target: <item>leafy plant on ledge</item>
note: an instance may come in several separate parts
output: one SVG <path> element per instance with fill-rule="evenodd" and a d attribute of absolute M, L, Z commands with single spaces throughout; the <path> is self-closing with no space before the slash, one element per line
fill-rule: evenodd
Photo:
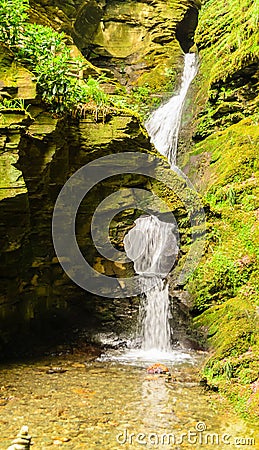
<path fill-rule="evenodd" d="M 23 31 L 23 26 L 28 17 L 27 12 L 29 8 L 29 0 L 1 0 L 0 11 L 0 41 L 4 42 L 6 45 L 13 46 L 18 44 Z"/>
<path fill-rule="evenodd" d="M 87 81 L 83 79 L 83 69 L 87 64 L 87 60 L 72 58 L 69 47 L 65 43 L 65 37 L 64 33 L 57 33 L 51 28 L 46 26 L 27 23 L 29 3 L 28 0 L 3 0 L 0 6 L 0 41 L 10 46 L 16 57 L 22 63 L 27 65 L 32 72 L 36 75 L 37 83 L 37 89 L 43 100 L 48 104 L 51 111 L 57 114 L 61 114 L 68 113 L 72 114 L 75 109 L 78 115 L 80 111 L 79 104 L 84 112 L 88 110 L 95 113 L 103 108 L 115 107 L 108 95 L 101 89 L 100 82 L 104 82 L 105 78 L 102 76 L 95 79 L 89 76 Z"/>

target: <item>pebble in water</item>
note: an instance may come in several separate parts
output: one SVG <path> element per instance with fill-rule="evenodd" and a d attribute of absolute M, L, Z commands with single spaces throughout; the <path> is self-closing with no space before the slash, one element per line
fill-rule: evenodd
<path fill-rule="evenodd" d="M 147 368 L 147 373 L 152 374 L 164 374 L 169 373 L 169 369 L 163 364 L 159 363 L 156 363 L 151 366 Z"/>
<path fill-rule="evenodd" d="M 13 441 L 11 446 L 9 446 L 7 450 L 29 450 L 31 445 L 31 436 L 28 435 L 29 431 L 27 426 L 23 426 L 18 434 L 16 439 L 14 440 Z"/>

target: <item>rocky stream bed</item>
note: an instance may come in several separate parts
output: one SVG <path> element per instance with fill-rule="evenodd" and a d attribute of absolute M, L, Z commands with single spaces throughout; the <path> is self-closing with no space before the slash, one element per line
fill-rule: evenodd
<path fill-rule="evenodd" d="M 0 391 L 0 421 L 1 425 L 0 448 L 6 449 L 23 425 L 27 425 L 32 436 L 33 448 L 41 450 L 60 447 L 67 449 L 128 449 L 149 448 L 177 450 L 199 448 L 213 449 L 246 448 L 259 449 L 258 429 L 246 423 L 235 415 L 231 409 L 216 392 L 207 391 L 199 383 L 198 370 L 204 358 L 204 353 L 184 353 L 178 350 L 172 353 L 172 360 L 167 362 L 172 378 L 165 375 L 153 375 L 147 373 L 148 361 L 128 359 L 115 351 L 98 357 L 96 350 L 89 351 L 75 350 L 72 352 L 54 353 L 39 359 L 3 364 L 1 368 Z"/>

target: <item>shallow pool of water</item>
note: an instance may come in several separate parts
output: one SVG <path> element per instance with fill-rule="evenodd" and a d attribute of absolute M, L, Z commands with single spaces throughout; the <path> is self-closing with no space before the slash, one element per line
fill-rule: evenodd
<path fill-rule="evenodd" d="M 213 449 L 248 448 L 259 449 L 259 438 L 258 429 L 235 416 L 229 407 L 222 403 L 218 395 L 206 392 L 199 386 L 197 372 L 202 356 L 178 352 L 166 363 L 172 374 L 172 380 L 168 382 L 165 376 L 147 374 L 146 369 L 149 364 L 148 358 L 136 357 L 133 351 L 128 353 L 112 352 L 93 360 L 80 352 L 61 356 L 48 357 L 35 361 L 2 365 L 0 379 L 0 449 L 6 449 L 18 432 L 22 425 L 28 425 L 34 441 L 33 450 L 54 448 L 96 450 L 120 449 L 131 450 L 144 448 L 153 449 Z"/>

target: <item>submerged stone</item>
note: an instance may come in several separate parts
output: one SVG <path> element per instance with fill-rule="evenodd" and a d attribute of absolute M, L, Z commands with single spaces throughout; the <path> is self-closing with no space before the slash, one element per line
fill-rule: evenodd
<path fill-rule="evenodd" d="M 147 368 L 147 373 L 152 374 L 162 374 L 169 373 L 169 369 L 163 364 L 159 363 L 156 363 L 151 366 Z"/>

